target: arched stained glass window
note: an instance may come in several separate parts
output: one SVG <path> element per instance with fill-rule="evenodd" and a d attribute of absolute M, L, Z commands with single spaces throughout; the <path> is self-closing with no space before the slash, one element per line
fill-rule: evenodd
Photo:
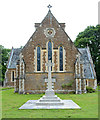
<path fill-rule="evenodd" d="M 51 60 L 52 63 L 52 44 L 50 40 L 48 43 L 48 60 Z"/>
<path fill-rule="evenodd" d="M 59 64 L 60 70 L 61 71 L 63 71 L 63 48 L 64 47 L 60 46 L 59 51 L 59 62 L 60 66 Z"/>
<path fill-rule="evenodd" d="M 41 54 L 40 47 L 37 47 L 37 71 L 41 71 L 41 66 L 40 68 L 41 64 Z"/>
<path fill-rule="evenodd" d="M 52 44 L 50 40 L 48 43 L 48 60 L 51 60 L 51 64 L 52 62 Z M 51 70 L 52 72 L 52 68 L 51 66 Z"/>

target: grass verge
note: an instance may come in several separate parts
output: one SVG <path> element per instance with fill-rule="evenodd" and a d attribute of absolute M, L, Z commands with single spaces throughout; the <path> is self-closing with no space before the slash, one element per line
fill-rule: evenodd
<path fill-rule="evenodd" d="M 98 92 L 93 93 L 81 94 L 57 94 L 61 99 L 72 100 L 79 105 L 82 109 L 80 110 L 63 110 L 59 109 L 49 110 L 18 110 L 19 107 L 29 100 L 36 100 L 43 96 L 43 94 L 32 94 L 26 95 L 14 93 L 14 89 L 9 89 L 11 90 L 3 91 L 2 92 L 2 117 L 5 118 L 98 118 Z"/>

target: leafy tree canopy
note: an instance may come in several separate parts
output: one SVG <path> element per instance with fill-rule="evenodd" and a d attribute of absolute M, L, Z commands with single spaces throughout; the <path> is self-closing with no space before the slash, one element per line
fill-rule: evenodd
<path fill-rule="evenodd" d="M 87 46 L 88 45 L 89 46 L 92 57 L 95 67 L 95 68 L 97 75 L 98 81 L 100 81 L 100 25 L 95 26 L 97 27 L 92 26 L 88 26 L 84 31 L 79 33 L 75 41 L 74 42 L 75 46 L 79 48 L 83 48 Z"/>
<path fill-rule="evenodd" d="M 9 49 L 4 48 L 4 46 L 0 45 L 0 72 L 1 70 L 0 77 L 0 81 L 3 81 L 5 77 L 5 73 L 7 68 L 7 64 L 10 53 L 11 50 Z"/>

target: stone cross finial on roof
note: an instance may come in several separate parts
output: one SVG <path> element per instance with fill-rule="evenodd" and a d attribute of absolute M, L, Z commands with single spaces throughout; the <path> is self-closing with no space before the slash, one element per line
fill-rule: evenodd
<path fill-rule="evenodd" d="M 50 8 L 53 7 L 49 4 L 47 7 L 49 8 L 50 11 Z"/>

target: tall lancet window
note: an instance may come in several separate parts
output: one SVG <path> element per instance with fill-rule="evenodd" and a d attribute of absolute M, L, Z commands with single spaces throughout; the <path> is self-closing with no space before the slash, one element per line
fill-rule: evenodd
<path fill-rule="evenodd" d="M 51 60 L 52 63 L 52 44 L 50 40 L 48 43 L 48 60 Z M 51 69 L 52 71 L 52 66 Z"/>
<path fill-rule="evenodd" d="M 48 43 L 48 60 L 51 60 L 52 63 L 52 44 L 50 40 Z"/>
<path fill-rule="evenodd" d="M 37 71 L 41 71 L 41 66 L 40 68 L 41 64 L 41 52 L 40 47 L 37 47 Z"/>
<path fill-rule="evenodd" d="M 59 70 L 62 71 L 63 71 L 63 48 L 64 47 L 60 46 L 59 51 Z"/>

